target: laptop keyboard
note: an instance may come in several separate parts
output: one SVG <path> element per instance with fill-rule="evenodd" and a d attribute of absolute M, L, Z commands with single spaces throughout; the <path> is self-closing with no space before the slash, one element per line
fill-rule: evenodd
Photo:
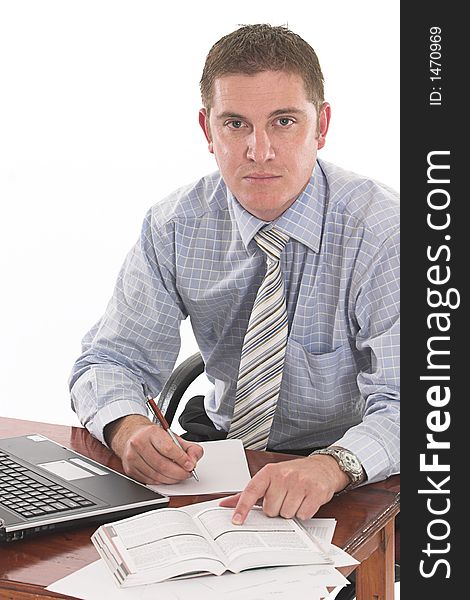
<path fill-rule="evenodd" d="M 31 471 L 26 467 L 17 462 L 4 452 L 0 451 L 0 503 L 24 517 L 28 518 L 48 515 L 54 513 L 59 513 L 66 510 L 95 506 L 93 502 L 86 498 Z"/>

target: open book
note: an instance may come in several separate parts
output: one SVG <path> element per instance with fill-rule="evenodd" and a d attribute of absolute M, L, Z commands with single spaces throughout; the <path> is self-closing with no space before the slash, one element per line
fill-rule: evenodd
<path fill-rule="evenodd" d="M 310 564 L 332 564 L 332 560 L 295 520 L 279 517 L 269 518 L 258 508 L 252 509 L 243 525 L 237 526 L 231 523 L 233 509 L 220 507 L 211 503 L 211 507 L 196 504 L 182 508 L 163 508 L 100 526 L 90 538 L 118 584 L 123 587 L 160 582 L 175 577 L 187 577 L 206 574 L 220 575 L 226 571 L 238 572 L 258 567 Z"/>

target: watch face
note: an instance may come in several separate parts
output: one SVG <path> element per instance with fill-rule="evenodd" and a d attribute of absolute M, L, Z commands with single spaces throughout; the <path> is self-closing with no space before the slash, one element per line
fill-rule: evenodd
<path fill-rule="evenodd" d="M 341 457 L 345 467 L 347 471 L 349 471 L 355 474 L 360 474 L 362 471 L 362 467 L 359 461 L 356 456 L 348 452 L 344 452 Z"/>
<path fill-rule="evenodd" d="M 343 471 L 347 474 L 351 481 L 351 483 L 357 483 L 363 481 L 365 474 L 362 465 L 357 457 L 351 451 L 338 447 L 329 447 L 324 449 L 318 450 L 314 453 L 330 455 L 334 457 Z"/>

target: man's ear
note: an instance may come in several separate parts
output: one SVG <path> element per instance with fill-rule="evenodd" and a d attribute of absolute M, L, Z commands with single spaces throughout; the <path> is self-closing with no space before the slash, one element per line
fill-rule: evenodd
<path fill-rule="evenodd" d="M 199 112 L 199 123 L 203 131 L 208 143 L 208 149 L 210 153 L 213 153 L 213 143 L 211 137 L 208 117 L 206 108 L 202 108 Z"/>
<path fill-rule="evenodd" d="M 326 142 L 326 137 L 329 127 L 330 120 L 331 116 L 331 107 L 328 102 L 324 102 L 321 107 L 318 122 L 318 149 L 323 148 Z"/>

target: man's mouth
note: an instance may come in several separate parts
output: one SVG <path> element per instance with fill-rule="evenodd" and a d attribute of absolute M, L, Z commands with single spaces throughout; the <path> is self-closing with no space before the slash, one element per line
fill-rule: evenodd
<path fill-rule="evenodd" d="M 255 173 L 249 173 L 251 174 L 245 176 L 244 179 L 255 182 L 271 181 L 282 177 L 279 175 L 269 173 L 257 172 Z"/>

